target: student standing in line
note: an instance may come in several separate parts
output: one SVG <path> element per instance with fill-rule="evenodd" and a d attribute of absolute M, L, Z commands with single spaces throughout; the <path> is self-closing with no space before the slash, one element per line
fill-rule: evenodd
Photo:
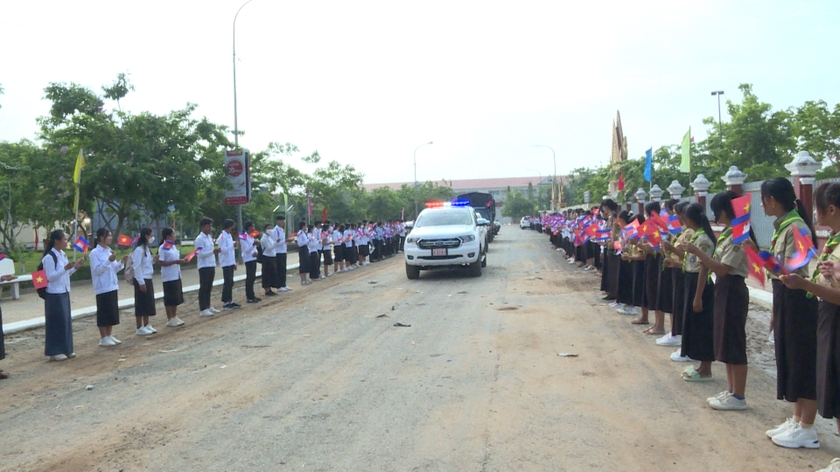
<path fill-rule="evenodd" d="M 235 223 L 230 218 L 223 221 L 223 229 L 217 239 L 219 251 L 219 264 L 223 271 L 223 288 L 221 296 L 221 301 L 223 305 L 223 310 L 232 310 L 240 308 L 242 306 L 233 302 L 232 295 L 234 272 L 237 268 L 235 257 L 235 249 L 238 243 L 234 239 Z"/>
<path fill-rule="evenodd" d="M 633 299 L 633 275 L 632 262 L 629 257 L 632 247 L 623 231 L 627 224 L 631 223 L 634 215 L 631 212 L 624 210 L 619 215 L 617 219 L 619 226 L 618 234 L 620 239 L 619 270 L 619 288 L 615 308 L 618 313 L 628 315 L 635 315 L 638 313 L 632 303 Z"/>
<path fill-rule="evenodd" d="M 772 326 L 774 334 L 777 371 L 777 399 L 793 402 L 793 417 L 766 433 L 776 445 L 791 448 L 819 448 L 819 439 L 813 426 L 818 408 L 816 371 L 817 357 L 818 303 L 802 289 L 790 289 L 783 284 L 777 275 L 771 273 L 773 292 Z M 761 186 L 762 206 L 766 215 L 777 218 L 774 224 L 775 230 L 771 244 L 773 254 L 781 261 L 787 261 L 798 251 L 792 232 L 797 231 L 816 242 L 809 215 L 802 204 L 796 197 L 792 184 L 786 178 L 774 178 L 763 182 Z M 793 272 L 803 278 L 808 276 L 807 267 L 803 266 Z"/>
<path fill-rule="evenodd" d="M 719 237 L 713 257 L 709 257 L 695 245 L 691 244 L 686 245 L 685 250 L 699 258 L 701 263 L 716 275 L 714 291 L 714 336 L 713 343 L 715 360 L 726 365 L 728 388 L 716 395 L 707 399 L 709 406 L 716 410 L 746 410 L 745 390 L 748 368 L 746 345 L 746 323 L 749 307 L 749 293 L 745 281 L 748 270 L 748 263 L 745 252 L 740 244 L 734 244 L 732 222 L 736 217 L 731 200 L 739 196 L 731 190 L 716 194 L 710 205 L 717 223 L 725 225 Z"/>
<path fill-rule="evenodd" d="M 196 249 L 197 265 L 199 273 L 199 301 L 200 315 L 205 317 L 212 316 L 220 312 L 211 305 L 211 297 L 216 265 L 216 256 L 221 250 L 215 247 L 215 243 L 211 235 L 213 220 L 205 217 L 199 221 L 200 233 L 195 239 L 194 243 Z"/>
<path fill-rule="evenodd" d="M 5 354 L 4 335 L 2 327 L 2 310 L 0 310 L 0 360 L 5 359 Z M 18 277 L 12 274 L 11 274 L 8 274 L 0 276 L 0 280 L 5 281 L 9 281 L 13 280 Z M 9 378 L 9 373 L 0 370 L 0 379 L 5 379 Z"/>
<path fill-rule="evenodd" d="M 655 315 L 654 325 L 643 331 L 644 334 L 655 335 L 661 335 L 665 333 L 664 324 L 664 314 L 659 305 L 659 289 L 662 267 L 662 257 L 660 253 L 654 249 L 648 241 L 639 246 L 645 254 L 645 307 L 650 311 L 654 311 Z M 659 202 L 650 202 L 645 205 L 644 209 L 648 220 L 648 225 L 654 225 L 654 231 L 658 231 L 654 223 L 650 218 L 654 214 L 659 215 L 661 211 L 661 207 Z"/>
<path fill-rule="evenodd" d="M 685 254 L 684 247 L 693 238 L 695 231 L 687 225 L 684 216 L 685 209 L 690 202 L 680 202 L 674 206 L 674 212 L 678 217 L 682 230 L 674 240 L 672 244 L 663 241 L 663 246 L 671 253 L 671 260 L 665 262 L 672 267 L 674 277 L 672 285 L 674 293 L 673 298 L 674 315 L 672 321 L 671 337 L 667 344 L 662 344 L 659 339 L 656 343 L 665 346 L 681 346 L 684 321 L 686 316 L 684 309 L 686 305 L 684 301 L 685 291 L 685 272 L 683 265 Z M 670 355 L 671 360 L 677 362 L 689 362 L 693 359 L 683 356 L 681 347 Z"/>
<path fill-rule="evenodd" d="M 276 287 L 280 292 L 284 292 L 292 290 L 287 285 L 287 244 L 289 240 L 286 237 L 284 226 L 285 226 L 285 216 L 281 215 L 276 215 L 276 223 L 272 237 L 275 241 L 275 250 L 276 254 L 275 258 L 276 270 L 277 275 L 276 280 L 278 284 Z"/>
<path fill-rule="evenodd" d="M 117 273 L 123 269 L 128 256 L 125 256 L 118 262 L 114 253 L 109 247 L 112 241 L 111 232 L 106 228 L 101 228 L 97 230 L 90 256 L 90 265 L 93 287 L 96 298 L 96 320 L 100 335 L 99 346 L 106 347 L 116 346 L 122 342 L 112 336 L 112 327 L 120 323 L 119 317 L 118 294 L 119 285 Z"/>
<path fill-rule="evenodd" d="M 671 329 L 655 341 L 657 345 L 664 346 L 677 346 L 681 344 L 681 338 L 675 339 L 673 334 L 675 318 L 674 295 L 674 282 L 675 278 L 674 274 L 675 268 L 671 263 L 672 259 L 672 254 L 667 248 L 665 243 L 667 239 L 677 239 L 665 234 L 662 242 L 660 252 L 662 269 L 660 273 L 658 296 L 658 305 L 663 314 L 668 314 L 670 319 L 670 325 Z M 674 213 L 674 207 L 679 201 L 672 199 L 665 202 L 665 207 L 670 218 Z"/>
<path fill-rule="evenodd" d="M 332 229 L 330 221 L 326 220 L 323 225 L 320 235 L 321 247 L 321 252 L 323 256 L 324 277 L 330 277 L 331 275 L 329 269 L 333 262 L 331 244 Z"/>
<path fill-rule="evenodd" d="M 345 225 L 338 225 L 338 228 L 333 232 L 332 239 L 334 249 L 335 263 L 334 272 L 347 272 L 344 260 L 344 237 Z"/>
<path fill-rule="evenodd" d="M 345 265 L 348 270 L 355 270 L 358 266 L 358 255 L 355 238 L 355 225 L 351 223 L 347 223 L 345 230 Z"/>
<path fill-rule="evenodd" d="M 321 245 L 318 225 L 308 225 L 307 230 L 307 235 L 308 239 L 307 246 L 308 251 L 309 275 L 310 281 L 321 281 L 320 270 L 320 258 L 319 249 Z"/>
<path fill-rule="evenodd" d="M 309 251 L 308 246 L 309 239 L 306 233 L 306 223 L 302 220 L 298 225 L 298 229 L 295 238 L 298 247 L 299 265 L 299 273 L 301 285 L 307 285 L 312 282 L 307 279 L 309 260 Z"/>
<path fill-rule="evenodd" d="M 246 273 L 245 290 L 247 303 L 257 303 L 262 300 L 257 298 L 254 291 L 254 286 L 256 278 L 257 262 L 258 252 L 256 248 L 254 237 L 251 234 L 255 229 L 253 221 L 247 221 L 243 224 L 244 228 L 244 232 L 239 238 L 241 242 L 241 249 L 242 259 L 245 265 Z"/>
<path fill-rule="evenodd" d="M 276 252 L 275 252 L 277 244 L 272 236 L 273 230 L 273 226 L 269 224 L 265 224 L 263 228 L 263 234 L 261 238 L 260 243 L 262 250 L 262 271 L 261 282 L 265 295 L 269 297 L 277 295 L 272 291 L 272 287 L 278 286 L 275 260 Z"/>
<path fill-rule="evenodd" d="M 151 228 L 143 227 L 135 247 L 131 254 L 132 262 L 134 269 L 134 287 L 136 330 L 137 336 L 147 336 L 157 332 L 150 323 L 150 317 L 156 315 L 156 310 L 152 277 L 154 260 L 148 245 L 154 242 Z"/>
<path fill-rule="evenodd" d="M 684 306 L 684 319 L 681 350 L 683 356 L 700 362 L 699 368 L 689 367 L 682 374 L 683 380 L 690 382 L 703 382 L 712 381 L 711 364 L 715 360 L 713 339 L 714 319 L 714 286 L 708 275 L 708 268 L 701 263 L 699 258 L 686 250 L 683 265 L 685 271 Z M 684 218 L 686 226 L 696 231 L 689 242 L 711 258 L 715 249 L 714 234 L 705 213 L 704 207 L 698 203 L 692 203 L 686 207 Z M 686 244 L 686 248 L 692 247 Z"/>
<path fill-rule="evenodd" d="M 85 258 L 83 254 L 75 263 L 70 263 L 64 253 L 68 243 L 67 235 L 62 230 L 55 230 L 49 236 L 45 252 L 41 262 L 49 284 L 46 288 L 45 301 L 45 354 L 52 361 L 61 361 L 75 357 L 72 328 L 70 301 L 70 276 L 83 265 Z"/>
<path fill-rule="evenodd" d="M 185 324 L 177 315 L 177 307 L 184 302 L 181 275 L 180 265 L 187 263 L 185 259 L 181 258 L 178 250 L 175 246 L 175 231 L 171 228 L 167 227 L 162 230 L 161 235 L 164 242 L 158 247 L 157 262 L 161 269 L 161 279 L 163 287 L 164 297 L 164 305 L 167 318 L 166 327 L 179 327 Z"/>
<path fill-rule="evenodd" d="M 818 266 L 809 280 L 795 274 L 779 278 L 791 290 L 801 289 L 806 290 L 819 298 L 817 341 L 816 376 L 818 412 L 826 419 L 835 418 L 836 428 L 840 431 L 840 366 L 840 281 L 840 214 L 840 183 L 823 183 L 814 192 L 814 198 L 819 225 L 830 226 L 832 235 L 827 241 L 819 257 Z M 840 459 L 835 458 L 822 472 L 840 472 Z"/>

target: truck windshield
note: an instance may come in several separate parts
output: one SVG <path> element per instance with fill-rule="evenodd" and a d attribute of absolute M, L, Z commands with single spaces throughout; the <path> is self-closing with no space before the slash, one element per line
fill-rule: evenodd
<path fill-rule="evenodd" d="M 477 208 L 476 211 L 481 217 L 490 221 L 492 221 L 491 217 L 490 212 L 488 209 L 484 208 Z"/>
<path fill-rule="evenodd" d="M 425 212 L 420 215 L 415 223 L 414 227 L 417 228 L 428 226 L 466 225 L 472 225 L 472 220 L 468 211 L 434 210 L 433 211 Z"/>

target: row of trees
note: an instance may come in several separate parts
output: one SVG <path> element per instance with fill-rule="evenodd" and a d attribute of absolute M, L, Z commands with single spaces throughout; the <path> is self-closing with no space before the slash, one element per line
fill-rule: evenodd
<path fill-rule="evenodd" d="M 711 192 L 723 190 L 725 186 L 721 178 L 732 165 L 736 166 L 753 181 L 787 175 L 784 165 L 790 162 L 798 151 L 805 150 L 825 165 L 816 177 L 824 178 L 840 176 L 840 103 L 831 108 L 825 101 L 806 101 L 803 106 L 774 111 L 771 105 L 759 100 L 750 84 L 739 85 L 742 96 L 740 104 L 727 99 L 726 106 L 731 120 L 718 125 L 717 117 L 707 117 L 702 121 L 709 131 L 707 139 L 691 144 L 692 176 L 702 173 L 713 184 Z M 597 201 L 608 192 L 608 183 L 623 173 L 626 194 L 633 194 L 639 187 L 647 189 L 649 184 L 643 179 L 644 157 L 631 159 L 612 169 L 608 166 L 593 168 L 579 168 L 572 171 L 573 180 L 564 188 L 564 202 L 572 205 L 583 203 L 583 193 L 590 190 L 593 201 Z M 674 180 L 679 180 L 682 185 L 688 188 L 688 175 L 678 172 L 681 156 L 679 144 L 658 147 L 653 154 L 653 183 L 664 189 Z"/>
<path fill-rule="evenodd" d="M 145 112 L 135 114 L 121 108 L 120 100 L 134 89 L 125 74 L 119 74 L 113 83 L 102 88 L 100 93 L 76 84 L 52 83 L 45 88 L 45 99 L 51 103 L 49 114 L 38 119 L 39 141 L 0 142 L 0 202 L 5 216 L 0 223 L 0 242 L 7 251 L 20 250 L 18 238 L 23 225 L 52 228 L 57 224 L 68 228 L 72 225 L 74 192 L 73 172 L 79 149 L 84 149 L 86 161 L 80 184 L 80 211 L 90 215 L 101 212 L 107 219 L 107 225 L 116 233 L 136 231 L 139 226 L 164 218 L 179 221 L 181 227 L 193 228 L 200 217 L 208 216 L 217 221 L 235 216 L 235 208 L 224 204 L 226 180 L 223 163 L 225 150 L 234 148 L 231 129 L 195 116 L 196 105 L 188 103 L 184 108 L 162 115 Z M 310 201 L 316 219 L 326 207 L 330 220 L 350 221 L 399 218 L 404 210 L 406 218 L 414 218 L 415 189 L 407 186 L 397 190 L 382 188 L 367 192 L 361 187 L 363 175 L 351 165 L 342 165 L 335 161 L 323 163 L 317 151 L 305 156 L 291 143 L 272 142 L 263 150 L 251 153 L 252 203 L 243 207 L 243 219 L 262 223 L 273 222 L 273 214 L 293 205 L 296 216 L 305 215 Z M 418 200 L 451 198 L 455 195 L 449 186 L 427 182 L 417 188 Z M 311 173 L 304 173 L 286 162 L 292 157 L 300 157 L 303 161 L 321 166 Z"/>

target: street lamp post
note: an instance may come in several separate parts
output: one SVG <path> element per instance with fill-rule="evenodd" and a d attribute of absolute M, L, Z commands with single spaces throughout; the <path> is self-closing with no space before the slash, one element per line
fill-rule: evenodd
<path fill-rule="evenodd" d="M 414 196 L 415 210 L 415 214 L 414 218 L 416 219 L 419 212 L 418 202 L 417 197 L 417 176 L 416 153 L 419 148 L 423 146 L 434 144 L 431 140 L 430 142 L 419 145 L 415 148 L 414 155 Z"/>
<path fill-rule="evenodd" d="M 714 91 L 710 93 L 713 96 L 717 96 L 718 105 L 719 113 L 719 132 L 720 138 L 722 141 L 722 132 L 721 115 L 720 96 L 724 94 L 724 91 Z"/>
<path fill-rule="evenodd" d="M 550 146 L 540 145 L 534 145 L 534 147 L 541 147 L 550 149 L 552 151 L 554 170 L 552 178 L 552 194 L 551 211 L 554 212 L 556 211 L 556 200 L 555 196 L 556 180 L 556 158 L 555 151 Z"/>
<path fill-rule="evenodd" d="M 236 20 L 241 9 L 253 0 L 248 0 L 240 6 L 235 15 L 233 22 L 233 81 L 234 115 L 234 140 L 236 149 L 238 149 L 238 124 L 237 101 L 236 70 L 236 54 L 235 50 L 236 28 Z M 238 231 L 242 231 L 242 204 L 237 205 L 237 219 Z"/>

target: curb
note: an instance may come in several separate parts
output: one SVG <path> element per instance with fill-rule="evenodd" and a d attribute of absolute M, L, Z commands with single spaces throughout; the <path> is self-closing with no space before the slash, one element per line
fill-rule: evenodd
<path fill-rule="evenodd" d="M 42 315 L 41 317 L 4 324 L 2 328 L 5 334 L 9 334 L 16 333 L 45 326 L 45 319 Z M 96 305 L 88 307 L 71 310 L 71 319 L 74 320 L 86 317 L 96 315 Z M 118 305 L 120 310 L 127 309 L 134 306 L 134 297 L 119 300 Z M 182 289 L 184 293 L 199 291 L 199 285 L 186 286 Z M 234 283 L 244 281 L 247 275 L 234 276 Z M 163 299 L 163 291 L 155 292 L 155 300 Z M 221 279 L 214 281 L 213 286 L 220 286 L 225 282 Z M 300 266 L 298 263 L 287 266 L 287 270 L 292 269 L 296 269 Z M 261 276 L 261 270 L 255 274 L 258 280 Z"/>

